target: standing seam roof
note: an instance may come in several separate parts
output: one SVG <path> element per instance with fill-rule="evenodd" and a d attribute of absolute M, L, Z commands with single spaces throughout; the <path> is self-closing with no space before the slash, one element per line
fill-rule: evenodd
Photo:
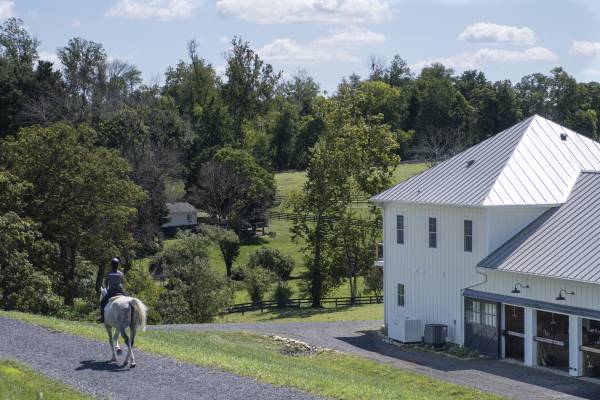
<path fill-rule="evenodd" d="M 600 203 L 597 198 L 600 191 L 600 171 L 584 171 L 579 176 L 566 202 L 562 206 L 548 210 L 520 232 L 480 262 L 478 266 L 498 270 L 595 283 L 600 283 L 600 211 Z"/>
<path fill-rule="evenodd" d="M 469 206 L 540 205 L 558 205 L 564 203 L 572 188 L 577 177 L 582 170 L 600 170 L 600 144 L 542 117 L 535 115 L 441 163 L 375 196 L 371 200 L 377 202 L 392 202 L 446 204 Z M 567 134 L 567 141 L 561 139 L 561 134 Z M 470 167 L 467 163 L 471 160 L 475 161 Z"/>

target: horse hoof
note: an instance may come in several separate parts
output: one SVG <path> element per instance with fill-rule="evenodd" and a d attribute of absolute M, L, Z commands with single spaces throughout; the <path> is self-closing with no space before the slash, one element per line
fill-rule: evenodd
<path fill-rule="evenodd" d="M 133 362 L 130 366 L 130 368 L 135 368 L 136 366 L 135 362 L 134 364 Z"/>
<path fill-rule="evenodd" d="M 119 348 L 117 349 L 116 350 L 117 355 L 122 355 L 122 349 Z"/>

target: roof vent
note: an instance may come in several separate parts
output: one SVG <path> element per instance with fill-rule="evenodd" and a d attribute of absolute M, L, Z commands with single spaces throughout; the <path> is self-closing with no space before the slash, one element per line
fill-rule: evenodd
<path fill-rule="evenodd" d="M 466 162 L 466 167 L 468 168 L 472 166 L 475 162 L 475 160 L 470 160 Z"/>
<path fill-rule="evenodd" d="M 566 141 L 568 137 L 569 136 L 565 133 L 561 133 L 560 136 L 560 137 L 562 141 Z"/>

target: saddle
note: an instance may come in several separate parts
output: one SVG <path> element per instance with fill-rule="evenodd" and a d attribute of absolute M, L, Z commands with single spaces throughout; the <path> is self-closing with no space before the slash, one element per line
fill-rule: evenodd
<path fill-rule="evenodd" d="M 110 303 L 119 298 L 125 296 L 122 294 L 117 294 L 117 295 L 110 297 L 108 301 Z"/>

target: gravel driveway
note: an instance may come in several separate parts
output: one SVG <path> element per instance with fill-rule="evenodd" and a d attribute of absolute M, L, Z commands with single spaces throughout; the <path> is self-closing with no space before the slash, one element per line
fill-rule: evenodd
<path fill-rule="evenodd" d="M 567 399 L 600 399 L 600 384 L 556 374 L 548 371 L 496 360 L 467 361 L 443 356 L 387 343 L 374 331 L 382 325 L 382 321 L 357 321 L 359 322 L 291 323 L 245 323 L 181 325 L 153 327 L 150 329 L 171 329 L 205 331 L 210 330 L 222 330 L 247 331 L 278 335 L 298 339 L 310 344 L 342 351 L 371 359 L 398 368 L 411 370 L 415 372 L 462 385 L 466 385 L 513 399 L 528 400 Z"/>
<path fill-rule="evenodd" d="M 50 377 L 58 379 L 76 388 L 101 398 L 122 399 L 245 399 L 273 400 L 278 399 L 309 400 L 315 397 L 302 392 L 261 383 L 249 378 L 178 362 L 168 358 L 148 354 L 141 351 L 136 351 L 136 360 L 138 367 L 134 369 L 122 369 L 107 361 L 110 357 L 110 350 L 108 344 L 49 330 L 0 316 L 0 357 L 22 362 Z"/>

